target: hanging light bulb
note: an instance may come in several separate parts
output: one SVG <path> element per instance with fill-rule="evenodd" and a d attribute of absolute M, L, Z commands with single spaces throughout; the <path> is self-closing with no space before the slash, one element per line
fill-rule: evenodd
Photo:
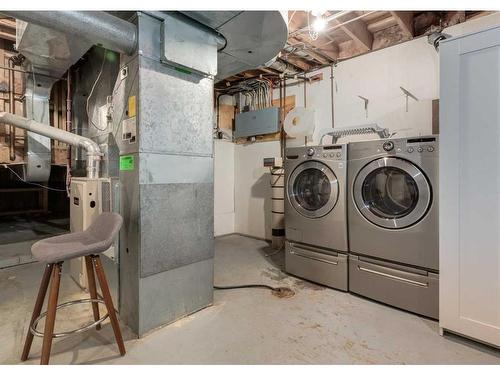
<path fill-rule="evenodd" d="M 313 22 L 312 25 L 314 32 L 318 33 L 324 30 L 327 24 L 327 22 L 325 18 L 321 16 L 317 16 Z"/>
<path fill-rule="evenodd" d="M 320 9 L 315 9 L 317 10 L 312 10 L 310 11 L 313 16 L 317 17 L 322 16 L 325 12 L 326 14 L 326 10 Z"/>

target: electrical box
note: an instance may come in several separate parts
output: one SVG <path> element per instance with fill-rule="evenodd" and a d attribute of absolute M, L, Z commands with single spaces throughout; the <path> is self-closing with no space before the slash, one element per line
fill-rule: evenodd
<path fill-rule="evenodd" d="M 283 166 L 283 162 L 281 157 L 271 157 L 267 158 L 264 158 L 263 161 L 263 165 L 264 167 L 277 168 L 282 168 Z"/>
<path fill-rule="evenodd" d="M 258 135 L 271 134 L 279 131 L 279 108 L 273 107 L 252 111 L 244 112 L 237 114 L 235 120 L 235 131 L 234 135 L 236 138 L 243 137 L 250 137 Z"/>
<path fill-rule="evenodd" d="M 71 179 L 70 194 L 70 228 L 71 232 L 76 232 L 86 230 L 101 212 L 119 212 L 119 180 L 116 178 L 102 178 L 96 179 L 80 178 L 76 177 Z M 87 281 L 85 263 L 81 257 L 70 261 L 70 274 L 77 283 L 85 289 L 87 286 Z M 115 262 L 118 262 L 119 248 L 117 239 L 113 245 L 101 255 L 106 256 Z"/>

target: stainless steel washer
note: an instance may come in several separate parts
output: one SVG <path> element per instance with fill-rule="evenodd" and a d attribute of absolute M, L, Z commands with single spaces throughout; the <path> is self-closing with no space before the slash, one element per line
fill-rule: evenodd
<path fill-rule="evenodd" d="M 438 204 L 437 200 L 438 182 L 438 140 L 436 136 L 358 142 L 349 144 L 348 153 L 348 217 L 350 258 L 349 275 L 350 291 L 411 311 L 436 318 L 438 317 L 438 271 L 439 267 L 438 234 Z"/>
<path fill-rule="evenodd" d="M 294 148 L 287 148 L 285 158 L 285 168 L 286 194 L 285 203 L 286 271 L 297 276 L 319 283 L 343 290 L 347 290 L 347 249 L 346 194 L 345 189 L 346 179 L 347 145 L 332 145 Z"/>

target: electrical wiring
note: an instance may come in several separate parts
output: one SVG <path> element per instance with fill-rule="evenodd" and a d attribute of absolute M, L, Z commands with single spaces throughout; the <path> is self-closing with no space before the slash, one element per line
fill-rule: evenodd
<path fill-rule="evenodd" d="M 318 39 L 319 35 L 319 33 L 313 30 L 310 24 L 310 12 L 307 12 L 307 26 L 309 34 L 310 37 L 312 41 L 316 41 Z"/>
<path fill-rule="evenodd" d="M 88 120 L 97 130 L 101 131 L 105 131 L 107 128 L 107 123 L 105 128 L 101 128 L 96 125 L 93 120 L 92 116 L 90 116 L 89 111 L 89 102 L 92 96 L 96 86 L 103 72 L 103 68 L 105 64 L 106 59 L 107 49 L 104 49 L 103 57 L 99 73 L 98 74 L 89 94 L 86 101 L 86 112 Z"/>
<path fill-rule="evenodd" d="M 37 186 L 48 190 L 60 192 L 67 192 L 67 190 L 65 189 L 61 189 L 51 188 L 47 186 L 44 186 L 44 185 L 26 181 L 18 174 L 11 168 L 7 165 L 4 164 L 3 167 L 7 169 L 17 177 L 18 179 L 27 184 Z"/>

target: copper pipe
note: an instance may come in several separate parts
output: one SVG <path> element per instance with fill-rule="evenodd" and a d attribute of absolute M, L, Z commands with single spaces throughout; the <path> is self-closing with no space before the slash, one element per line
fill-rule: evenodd
<path fill-rule="evenodd" d="M 0 65 L 0 69 L 12 71 L 21 73 L 26 74 L 32 74 L 32 72 L 13 68 Z M 65 78 L 61 78 L 52 76 L 50 75 L 37 72 L 37 76 L 42 76 L 50 78 L 56 78 L 62 80 L 66 80 Z"/>
<path fill-rule="evenodd" d="M 10 69 L 9 74 L 9 103 L 10 113 L 15 114 L 15 71 Z M 16 159 L 15 150 L 15 135 L 16 129 L 12 124 L 9 128 L 9 158 L 12 162 Z M 9 67 L 13 64 L 12 59 L 10 57 L 8 61 Z"/>

